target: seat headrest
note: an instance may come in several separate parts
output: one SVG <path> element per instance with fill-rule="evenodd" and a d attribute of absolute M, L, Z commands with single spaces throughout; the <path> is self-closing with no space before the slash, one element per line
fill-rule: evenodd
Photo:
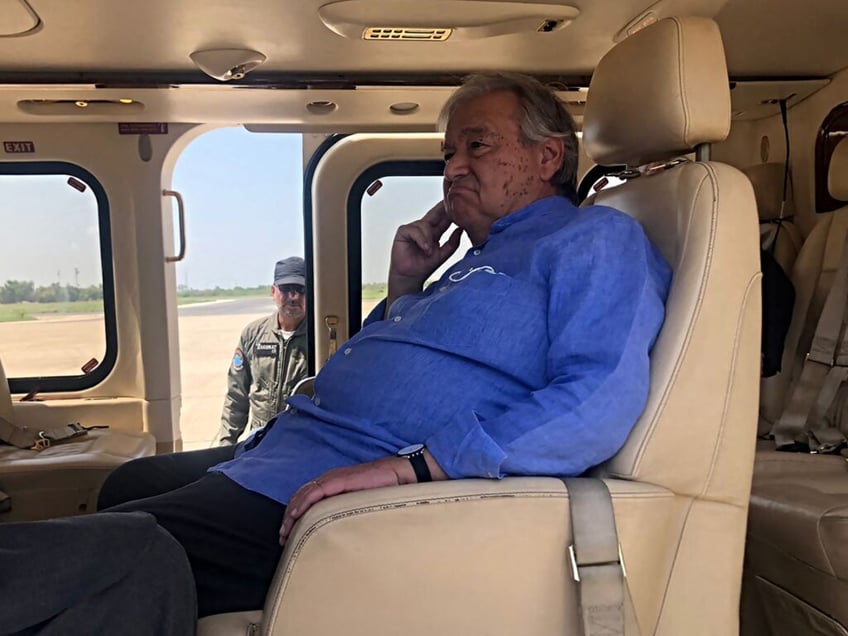
<path fill-rule="evenodd" d="M 848 137 L 841 139 L 835 148 L 829 164 L 828 179 L 828 189 L 831 197 L 840 201 L 848 201 Z"/>
<path fill-rule="evenodd" d="M 611 49 L 599 62 L 592 77 L 584 113 L 583 143 L 589 157 L 601 165 L 623 164 L 634 166 L 669 159 L 688 152 L 700 144 L 722 141 L 729 134 L 731 111 L 729 82 L 721 36 L 717 25 L 711 19 L 688 17 L 664 19 L 632 35 Z"/>
<path fill-rule="evenodd" d="M 765 221 L 774 220 L 781 217 L 781 207 L 783 200 L 785 165 L 781 163 L 773 162 L 753 165 L 742 170 L 752 183 L 756 197 L 759 219 Z M 791 216 L 793 212 L 791 177 L 787 184 L 786 204 L 783 216 Z"/>

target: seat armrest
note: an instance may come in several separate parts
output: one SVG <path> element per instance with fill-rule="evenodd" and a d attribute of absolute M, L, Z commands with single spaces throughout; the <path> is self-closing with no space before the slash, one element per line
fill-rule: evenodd
<path fill-rule="evenodd" d="M 403 486 L 340 495 L 318 503 L 301 518 L 288 542 L 265 604 L 262 634 L 364 634 L 402 632 L 407 636 L 474 633 L 538 635 L 569 632 L 577 613 L 575 589 L 566 553 L 571 537 L 568 503 L 564 483 L 553 478 L 509 478 L 502 480 L 464 480 Z M 663 591 L 651 589 L 666 577 L 657 575 L 655 568 L 670 570 L 671 558 L 666 559 L 663 552 L 685 516 L 675 495 L 658 486 L 608 479 L 625 555 L 635 539 L 658 544 L 656 550 L 633 546 L 633 559 L 627 563 L 628 575 L 638 577 L 641 588 L 634 599 L 638 616 L 650 622 Z"/>

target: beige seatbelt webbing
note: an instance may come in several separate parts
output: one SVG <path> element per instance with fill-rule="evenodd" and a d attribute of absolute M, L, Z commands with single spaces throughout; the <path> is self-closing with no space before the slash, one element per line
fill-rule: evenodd
<path fill-rule="evenodd" d="M 14 412 L 7 378 L 1 362 L 0 365 L 0 441 L 24 449 L 43 450 L 55 442 L 59 442 L 86 434 L 88 429 L 77 423 L 73 423 L 66 425 L 43 427 L 32 429 L 25 426 L 17 426 L 14 421 Z"/>
<path fill-rule="evenodd" d="M 827 426 L 823 417 L 832 402 L 841 383 L 846 379 L 839 365 L 845 365 L 845 336 L 840 337 L 848 303 L 848 246 L 843 248 L 842 256 L 816 328 L 810 350 L 805 360 L 800 376 L 792 389 L 789 399 L 783 412 L 771 431 L 778 449 L 800 443 L 808 443 L 811 451 L 826 452 L 845 442 L 845 438 L 839 430 Z M 841 244 L 848 242 L 848 228 Z"/>
<path fill-rule="evenodd" d="M 573 544 L 568 548 L 573 578 L 577 583 L 580 614 L 581 636 L 639 636 L 639 629 L 626 581 L 626 574 L 617 535 L 614 513 L 610 494 L 606 484 L 600 479 L 588 478 L 565 478 L 564 482 L 568 492 L 573 540 Z"/>
<path fill-rule="evenodd" d="M 54 443 L 63 441 L 84 435 L 89 431 L 78 423 L 72 423 L 65 425 L 45 427 L 36 429 L 31 429 L 27 427 L 19 427 L 0 417 L 0 441 L 24 449 L 42 450 L 49 447 Z"/>

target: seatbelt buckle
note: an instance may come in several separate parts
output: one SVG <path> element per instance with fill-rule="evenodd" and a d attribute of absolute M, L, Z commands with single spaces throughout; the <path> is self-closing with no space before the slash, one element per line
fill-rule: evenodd
<path fill-rule="evenodd" d="M 579 583 L 581 580 L 579 573 L 579 569 L 574 548 L 574 544 L 570 544 L 568 547 L 569 560 L 571 566 L 572 578 L 575 582 Z M 617 545 L 618 553 L 618 560 L 609 562 L 586 564 L 589 567 L 599 565 L 607 565 L 615 563 L 621 568 L 622 576 L 627 579 L 627 573 L 620 543 Z"/>
<path fill-rule="evenodd" d="M 47 437 L 45 435 L 44 431 L 39 431 L 38 438 L 32 446 L 32 450 L 40 451 L 50 447 L 51 445 L 51 440 Z"/>
<path fill-rule="evenodd" d="M 816 352 L 810 351 L 805 356 L 805 361 L 809 361 L 824 365 L 832 368 L 834 365 L 834 361 L 832 357 L 827 357 Z"/>

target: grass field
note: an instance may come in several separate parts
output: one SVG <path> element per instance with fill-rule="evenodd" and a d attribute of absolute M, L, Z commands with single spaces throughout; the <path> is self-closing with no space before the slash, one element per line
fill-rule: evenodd
<path fill-rule="evenodd" d="M 99 300 L 94 301 L 85 301 L 44 303 L 32 302 L 8 304 L 0 304 L 0 323 L 5 322 L 25 321 L 36 320 L 39 316 L 69 314 L 103 313 L 103 303 Z M 199 296 L 195 297 L 178 297 L 178 306 L 223 300 L 227 300 L 227 297 L 215 296 Z M 245 298 L 245 296 L 238 296 L 238 298 Z"/>
<path fill-rule="evenodd" d="M 34 302 L 26 303 L 0 304 L 0 322 L 22 321 L 33 320 L 39 315 L 45 315 L 87 313 L 102 313 L 104 308 L 101 300 L 91 301 L 61 302 L 53 303 L 38 303 Z"/>

